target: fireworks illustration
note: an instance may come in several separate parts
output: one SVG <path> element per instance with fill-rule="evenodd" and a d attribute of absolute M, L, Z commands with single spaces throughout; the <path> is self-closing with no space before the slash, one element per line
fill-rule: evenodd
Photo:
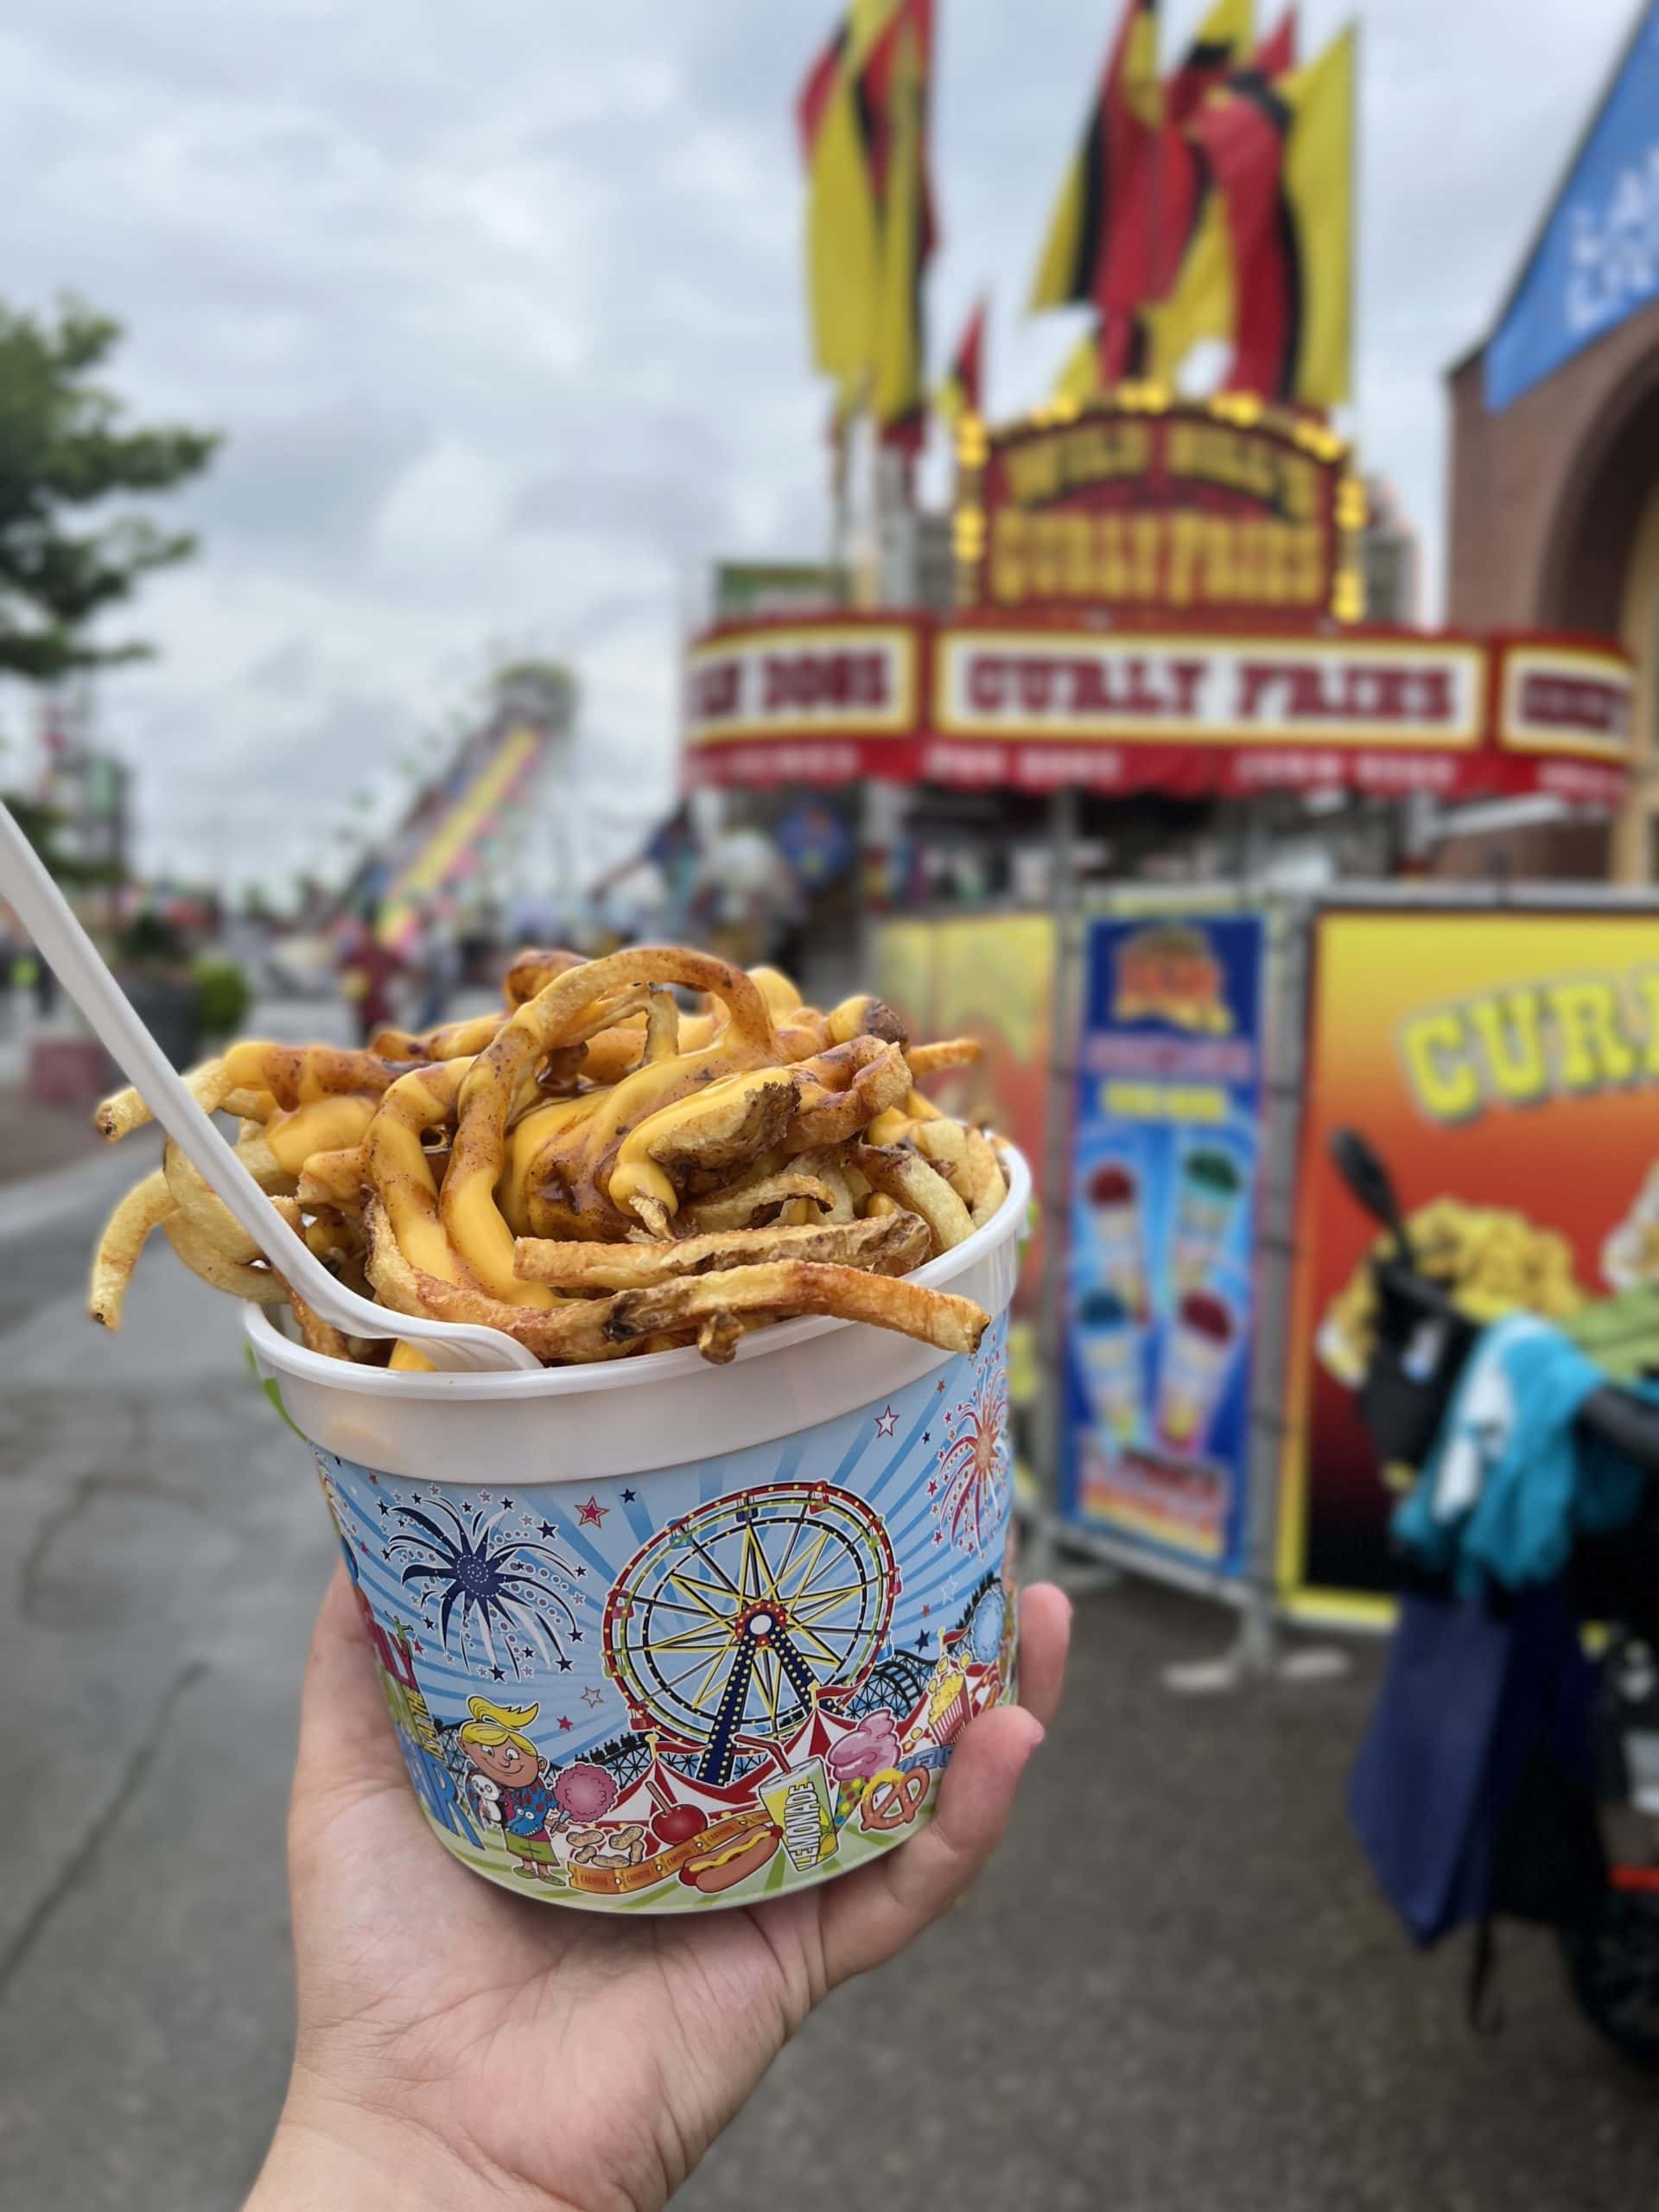
<path fill-rule="evenodd" d="M 941 1453 L 938 1465 L 944 1486 L 938 1510 L 946 1517 L 950 1540 L 965 1549 L 982 1550 L 986 1527 L 995 1529 L 1000 1522 L 1007 1481 L 1007 1391 L 1006 1374 L 991 1363 L 981 1376 L 970 1396 L 955 1409 L 947 1424 L 950 1439 Z"/>
<path fill-rule="evenodd" d="M 399 1531 L 391 1537 L 387 1557 L 400 1566 L 402 1584 L 419 1586 L 423 1607 L 437 1599 L 439 1638 L 448 1651 L 454 1614 L 458 1646 L 464 1656 L 469 1637 L 475 1638 L 494 1667 L 497 1635 L 517 1677 L 521 1659 L 565 1660 L 564 1637 L 580 1639 L 575 1611 L 554 1579 L 567 1581 L 575 1569 L 550 1545 L 499 1529 L 507 1505 L 491 1515 L 475 1507 L 466 1518 L 442 1498 L 429 1501 L 429 1509 L 399 1504 L 394 1510 Z"/>

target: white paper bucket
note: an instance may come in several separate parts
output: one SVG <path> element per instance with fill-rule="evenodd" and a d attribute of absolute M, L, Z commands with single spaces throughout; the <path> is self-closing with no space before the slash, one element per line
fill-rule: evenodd
<path fill-rule="evenodd" d="M 1032 1189 L 1024 1160 L 1008 1149 L 1009 1197 L 993 1221 L 912 1280 L 977 1300 L 994 1319 L 976 1356 L 958 1357 L 872 1326 L 812 1317 L 745 1336 L 730 1366 L 711 1367 L 694 1348 L 537 1374 L 409 1374 L 349 1367 L 290 1343 L 257 1307 L 245 1321 L 254 1362 L 281 1411 L 314 1450 L 416 1793 L 436 1833 L 462 1863 L 523 1894 L 591 1910 L 662 1912 L 753 1903 L 850 1870 L 914 1834 L 931 1815 L 941 1772 L 968 1718 L 1013 1695 L 1014 1660 L 1006 1328 Z M 808 1834 L 815 1805 L 830 1818 L 815 1842 Z"/>

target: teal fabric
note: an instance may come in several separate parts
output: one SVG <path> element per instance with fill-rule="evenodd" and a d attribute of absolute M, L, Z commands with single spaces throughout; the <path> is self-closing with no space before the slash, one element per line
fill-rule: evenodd
<path fill-rule="evenodd" d="M 1399 1541 L 1431 1571 L 1452 1573 L 1459 1593 L 1476 1598 L 1492 1582 L 1511 1590 L 1546 1584 L 1563 1572 L 1579 1535 L 1614 1533 L 1635 1517 L 1646 1478 L 1634 1462 L 1604 1442 L 1580 1435 L 1573 1425 L 1587 1398 L 1605 1382 L 1602 1371 L 1556 1328 L 1530 1315 L 1519 1313 L 1484 1332 L 1467 1364 L 1437 1443 L 1416 1486 L 1395 1511 L 1393 1528 Z M 1649 1386 L 1640 1395 L 1659 1404 L 1659 1390 Z"/>

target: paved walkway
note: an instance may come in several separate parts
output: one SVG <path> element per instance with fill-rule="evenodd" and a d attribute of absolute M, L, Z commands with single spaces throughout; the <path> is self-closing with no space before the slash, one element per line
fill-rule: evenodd
<path fill-rule="evenodd" d="M 1659 2090 L 1620 2072 L 1573 2017 L 1547 1941 L 1517 1935 L 1507 1946 L 1504 2035 L 1475 2042 L 1461 2022 L 1463 1956 L 1415 1961 L 1374 1898 L 1340 1817 L 1342 1781 L 1374 1675 L 1370 1654 L 1349 1681 L 1208 1701 L 1173 1701 L 1159 1686 L 1163 1664 L 1214 1649 L 1221 1628 L 1202 1607 L 1130 1588 L 1084 1607 L 1071 1705 L 1036 1765 L 1014 1837 L 982 1893 L 900 1965 L 842 1993 L 812 2021 L 680 2202 L 684 2212 L 1630 2212 L 1659 2190 Z M 55 1216 L 0 1231 L 0 1554 L 11 1590 L 0 1614 L 0 2206 L 20 2212 L 212 2212 L 236 2206 L 257 2165 L 283 2089 L 289 2017 L 282 1824 L 304 1638 L 334 1548 L 303 1456 L 241 1368 L 237 1315 L 156 1252 L 143 1266 L 126 1332 L 108 1341 L 78 1318 L 86 1241 L 99 1205 L 60 1200 Z"/>

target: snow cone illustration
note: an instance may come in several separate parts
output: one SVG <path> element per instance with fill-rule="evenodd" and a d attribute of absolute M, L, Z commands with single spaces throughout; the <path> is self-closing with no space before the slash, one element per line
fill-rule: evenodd
<path fill-rule="evenodd" d="M 1184 1160 L 1179 1190 L 1172 1264 L 1173 1279 L 1177 1295 L 1201 1288 L 1219 1261 L 1245 1185 L 1241 1166 L 1229 1152 L 1212 1147 L 1192 1150 Z"/>
<path fill-rule="evenodd" d="M 1148 1307 L 1139 1181 L 1132 1169 L 1117 1160 L 1107 1160 L 1096 1168 L 1087 1185 L 1088 1199 L 1103 1280 L 1135 1320 L 1145 1318 Z"/>
<path fill-rule="evenodd" d="M 1238 1338 L 1236 1318 L 1224 1301 L 1210 1292 L 1194 1291 L 1181 1299 L 1173 1330 L 1160 1393 L 1158 1427 L 1160 1440 L 1167 1449 L 1181 1456 L 1198 1458 L 1205 1450 Z"/>
<path fill-rule="evenodd" d="M 1096 1425 L 1116 1446 L 1132 1440 L 1140 1426 L 1141 1408 L 1141 1338 L 1132 1316 L 1116 1291 L 1099 1287 L 1084 1298 L 1077 1315 L 1077 1340 L 1089 1399 Z"/>

